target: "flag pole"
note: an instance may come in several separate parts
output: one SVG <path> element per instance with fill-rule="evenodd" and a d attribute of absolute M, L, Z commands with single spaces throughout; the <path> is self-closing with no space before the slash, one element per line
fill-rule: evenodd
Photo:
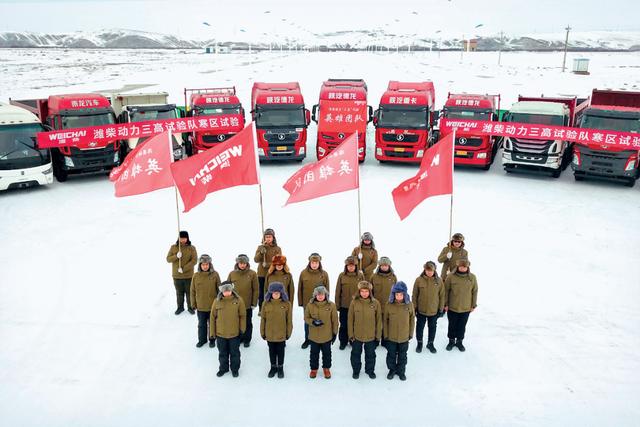
<path fill-rule="evenodd" d="M 358 154 L 358 158 L 356 166 L 357 167 L 358 175 L 357 201 L 358 209 L 358 239 L 357 237 L 359 251 L 358 262 L 358 266 L 360 271 L 362 271 L 362 247 L 360 239 L 362 235 L 361 218 L 361 205 L 360 182 L 359 159 L 359 152 Z M 359 136 L 356 130 L 356 139 L 357 153 L 359 148 Z"/>
<path fill-rule="evenodd" d="M 453 130 L 452 152 L 451 169 L 452 189 L 450 197 L 450 205 L 449 228 L 449 239 L 448 241 L 450 245 L 452 235 L 453 211 L 454 176 L 455 149 L 456 133 L 456 127 Z"/>
<path fill-rule="evenodd" d="M 249 125 L 252 126 L 252 135 L 254 138 L 254 149 L 256 170 L 257 178 L 258 176 L 259 195 L 260 211 L 262 236 L 264 237 L 264 229 L 265 231 L 264 222 L 264 215 L 263 198 L 263 194 L 261 181 L 261 177 L 259 167 L 259 158 L 257 144 L 257 139 L 255 136 L 255 128 L 253 122 Z"/>
<path fill-rule="evenodd" d="M 181 229 L 180 222 L 179 203 L 178 196 L 178 190 L 174 182 L 175 200 L 177 220 L 178 236 L 177 242 L 178 246 L 178 251 L 181 252 L 180 233 Z M 172 133 L 171 128 L 168 132 L 168 138 L 170 154 L 173 163 L 175 161 L 173 150 L 172 137 Z M 182 268 L 181 262 L 181 258 L 179 258 L 179 268 Z"/>

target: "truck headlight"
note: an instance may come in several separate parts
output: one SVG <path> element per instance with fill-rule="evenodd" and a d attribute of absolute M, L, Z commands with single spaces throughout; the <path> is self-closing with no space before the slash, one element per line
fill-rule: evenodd
<path fill-rule="evenodd" d="M 363 149 L 362 147 L 358 149 L 358 154 L 360 154 L 364 152 L 364 147 Z"/>
<path fill-rule="evenodd" d="M 74 167 L 74 163 L 70 156 L 64 156 L 64 162 L 67 167 Z"/>
<path fill-rule="evenodd" d="M 181 159 L 183 155 L 183 153 L 182 148 L 177 148 L 173 150 L 173 155 L 174 159 Z"/>
<path fill-rule="evenodd" d="M 635 159 L 631 158 L 627 163 L 624 170 L 626 172 L 631 171 L 635 169 L 635 163 L 636 163 Z"/>
<path fill-rule="evenodd" d="M 478 153 L 477 158 L 480 159 L 486 159 L 487 157 L 487 153 Z"/>
<path fill-rule="evenodd" d="M 376 155 L 381 156 L 382 156 L 382 149 L 378 147 L 377 149 L 376 147 Z"/>
<path fill-rule="evenodd" d="M 305 148 L 303 147 L 302 146 L 299 150 L 298 155 L 305 155 Z"/>
<path fill-rule="evenodd" d="M 261 156 L 265 156 L 265 152 L 264 149 L 260 148 L 258 148 L 258 155 Z"/>
<path fill-rule="evenodd" d="M 572 162 L 574 165 L 578 165 L 580 164 L 580 160 L 579 156 L 575 153 L 574 152 Z"/>
<path fill-rule="evenodd" d="M 321 156 L 323 156 L 326 152 L 327 151 L 323 148 L 322 147 L 318 147 L 318 151 Z"/>
<path fill-rule="evenodd" d="M 119 160 L 119 152 L 116 151 L 114 155 L 114 163 L 117 163 Z"/>

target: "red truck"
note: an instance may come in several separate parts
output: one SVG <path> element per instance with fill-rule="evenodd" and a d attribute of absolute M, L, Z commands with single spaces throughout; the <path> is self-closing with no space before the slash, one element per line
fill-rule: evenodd
<path fill-rule="evenodd" d="M 358 132 L 358 153 L 360 162 L 364 161 L 366 149 L 366 124 L 372 120 L 373 112 L 372 107 L 367 105 L 367 86 L 363 79 L 329 79 L 322 84 L 319 99 L 319 103 L 313 106 L 312 119 L 318 124 L 316 154 L 318 159 L 322 159 L 354 132 Z"/>
<path fill-rule="evenodd" d="M 639 174 L 639 150 L 627 150 L 606 145 L 606 139 L 603 144 L 574 144 L 572 168 L 576 180 L 581 180 L 587 177 L 621 182 L 630 187 L 634 186 Z M 591 105 L 585 111 L 579 126 L 585 128 L 640 133 L 640 92 L 619 91 L 594 89 L 591 98 Z"/>
<path fill-rule="evenodd" d="M 457 119 L 492 121 L 499 121 L 498 113 L 500 108 L 500 95 L 462 94 L 455 94 L 449 93 L 441 114 L 442 119 Z M 466 135 L 459 130 L 456 134 L 454 165 L 465 165 L 483 168 L 485 170 L 489 170 L 495 158 L 499 144 L 497 137 L 489 136 Z M 452 128 L 448 126 L 446 120 L 442 120 L 440 124 L 440 138 L 452 132 Z"/>
<path fill-rule="evenodd" d="M 391 161 L 400 162 L 420 162 L 433 137 L 435 93 L 434 85 L 431 81 L 419 82 L 408 82 L 390 81 L 386 90 L 382 95 L 378 110 L 374 112 L 373 123 L 376 129 L 375 136 L 375 158 L 381 162 Z"/>
<path fill-rule="evenodd" d="M 306 156 L 307 128 L 310 122 L 310 112 L 305 107 L 304 99 L 298 82 L 276 83 L 255 82 L 252 87 L 251 112 L 256 127 L 258 154 L 261 161 L 293 160 L 302 161 Z"/>
<path fill-rule="evenodd" d="M 227 140 L 243 129 L 245 125 L 244 114 L 244 110 L 236 93 L 235 87 L 222 87 L 218 88 L 184 89 L 184 97 L 188 117 L 206 117 L 235 114 L 242 116 L 241 120 L 237 120 L 237 123 L 232 123 L 231 130 L 222 132 L 217 131 L 197 132 L 193 132 L 187 136 L 186 149 L 188 155 L 197 154 Z"/>
<path fill-rule="evenodd" d="M 82 94 L 54 95 L 50 96 L 46 99 L 10 100 L 11 104 L 28 110 L 36 114 L 45 127 L 52 130 L 70 129 L 112 124 L 116 124 L 116 117 L 109 101 L 106 97 L 98 94 Z M 107 143 L 92 142 L 86 145 L 51 149 L 54 175 L 59 182 L 63 182 L 67 180 L 69 174 L 75 174 L 108 171 L 120 163 L 120 141 L 114 141 Z"/>

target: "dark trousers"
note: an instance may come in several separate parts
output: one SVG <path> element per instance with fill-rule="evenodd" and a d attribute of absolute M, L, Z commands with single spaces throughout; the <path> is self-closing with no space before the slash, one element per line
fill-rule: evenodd
<path fill-rule="evenodd" d="M 184 310 L 184 301 L 186 296 L 187 305 L 187 309 L 191 308 L 190 297 L 190 289 L 191 279 L 177 279 L 173 278 L 176 294 L 177 308 Z"/>
<path fill-rule="evenodd" d="M 387 341 L 387 350 L 386 363 L 389 370 L 393 371 L 397 374 L 404 374 L 405 372 L 407 361 L 407 353 L 409 344 L 408 341 L 403 343 L 398 343 L 391 341 Z"/>
<path fill-rule="evenodd" d="M 283 366 L 285 353 L 285 346 L 286 342 L 284 341 L 282 342 L 267 342 L 268 345 L 270 362 L 272 366 Z"/>
<path fill-rule="evenodd" d="M 339 308 L 339 332 L 338 337 L 341 345 L 346 345 L 348 342 L 348 308 Z"/>
<path fill-rule="evenodd" d="M 261 309 L 264 299 L 264 293 L 265 277 L 258 277 L 259 285 L 259 297 L 258 302 L 260 310 Z"/>
<path fill-rule="evenodd" d="M 208 329 L 210 317 L 210 311 L 203 311 L 197 310 L 198 324 L 198 343 L 206 343 L 209 336 Z"/>
<path fill-rule="evenodd" d="M 248 343 L 250 343 L 252 336 L 253 327 L 252 320 L 252 316 L 253 310 L 251 309 L 247 309 L 246 312 L 246 328 L 245 332 L 243 336 L 243 342 Z"/>
<path fill-rule="evenodd" d="M 330 368 L 332 360 L 331 347 L 331 341 L 326 342 L 321 344 L 310 341 L 310 366 L 311 370 L 318 370 L 319 366 L 319 357 L 321 351 L 322 353 L 322 368 Z"/>
<path fill-rule="evenodd" d="M 232 372 L 238 371 L 240 367 L 240 341 L 239 337 L 230 338 L 230 339 L 218 337 L 216 341 L 219 354 L 219 360 L 220 370 L 224 372 L 228 372 L 230 367 Z"/>
<path fill-rule="evenodd" d="M 416 331 L 416 337 L 418 342 L 423 342 L 423 334 L 426 323 L 428 330 L 428 342 L 434 342 L 436 332 L 438 316 L 436 315 L 432 316 L 428 316 L 416 313 L 417 320 Z"/>
<path fill-rule="evenodd" d="M 308 341 L 309 341 L 309 326 L 305 321 L 304 324 L 304 332 L 305 342 Z"/>
<path fill-rule="evenodd" d="M 374 340 L 367 342 L 363 342 L 356 340 L 352 341 L 351 356 L 351 364 L 353 371 L 359 373 L 362 366 L 361 357 L 364 346 L 365 358 L 365 373 L 373 373 L 375 368 L 376 355 L 375 351 L 376 345 L 376 341 Z"/>
<path fill-rule="evenodd" d="M 448 339 L 457 339 L 461 340 L 464 339 L 466 329 L 466 325 L 469 317 L 470 312 L 457 313 L 450 310 L 447 312 L 448 322 Z"/>

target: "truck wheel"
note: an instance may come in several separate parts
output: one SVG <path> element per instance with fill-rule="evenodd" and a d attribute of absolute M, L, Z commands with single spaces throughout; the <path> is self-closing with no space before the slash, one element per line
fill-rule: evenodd
<path fill-rule="evenodd" d="M 558 169 L 553 171 L 551 176 L 554 178 L 559 178 L 561 174 L 562 170 L 562 168 L 560 168 Z"/>
<path fill-rule="evenodd" d="M 490 170 L 491 166 L 493 162 L 494 161 L 490 161 L 489 163 L 482 167 L 482 169 L 486 171 Z"/>
<path fill-rule="evenodd" d="M 68 175 L 66 171 L 59 167 L 55 168 L 54 169 L 54 177 L 55 175 L 57 181 L 59 182 L 63 182 L 67 181 L 68 177 Z"/>
<path fill-rule="evenodd" d="M 630 178 L 625 182 L 625 186 L 629 187 L 631 188 L 635 186 L 636 180 L 635 178 Z"/>
<path fill-rule="evenodd" d="M 575 181 L 582 181 L 584 180 L 584 176 L 580 175 L 578 175 L 574 174 L 574 177 Z"/>

